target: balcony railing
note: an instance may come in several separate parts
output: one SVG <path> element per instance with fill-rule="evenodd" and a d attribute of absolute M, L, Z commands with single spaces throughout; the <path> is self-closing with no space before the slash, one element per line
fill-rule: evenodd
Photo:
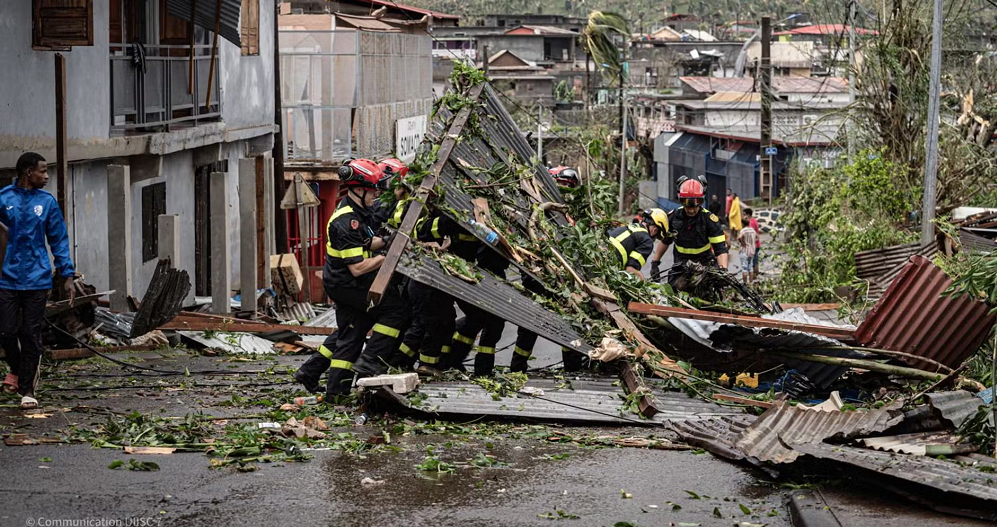
<path fill-rule="evenodd" d="M 221 118 L 221 111 L 219 65 L 221 57 L 215 56 L 214 77 L 211 87 L 210 105 L 208 101 L 208 79 L 211 66 L 210 45 L 193 46 L 194 58 L 190 59 L 191 46 L 152 46 L 126 44 L 113 46 L 110 58 L 111 74 L 111 131 L 117 133 L 144 131 L 169 130 L 171 126 L 182 124 L 189 126 Z"/>

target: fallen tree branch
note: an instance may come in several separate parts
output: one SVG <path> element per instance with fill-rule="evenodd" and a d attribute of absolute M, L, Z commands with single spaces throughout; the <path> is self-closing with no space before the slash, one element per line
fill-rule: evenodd
<path fill-rule="evenodd" d="M 909 367 L 891 365 L 868 360 L 843 358 L 786 351 L 773 351 L 767 353 L 791 359 L 807 361 L 853 368 L 863 369 L 880 373 L 897 375 L 902 377 L 934 381 L 942 380 L 943 375 Z"/>

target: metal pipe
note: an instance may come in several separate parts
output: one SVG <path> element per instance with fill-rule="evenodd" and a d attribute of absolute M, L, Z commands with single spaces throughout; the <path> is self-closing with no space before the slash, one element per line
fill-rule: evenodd
<path fill-rule="evenodd" d="M 935 216 L 936 185 L 938 162 L 940 74 L 942 53 L 941 45 L 943 16 L 942 9 L 942 0 L 934 0 L 932 35 L 930 82 L 930 90 L 927 121 L 926 156 L 922 220 L 922 230 L 921 243 L 923 247 L 932 243 L 934 239 L 934 231 L 933 220 Z"/>

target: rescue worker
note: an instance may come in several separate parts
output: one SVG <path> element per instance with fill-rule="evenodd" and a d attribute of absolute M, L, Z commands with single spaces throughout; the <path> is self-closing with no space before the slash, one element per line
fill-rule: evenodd
<path fill-rule="evenodd" d="M 621 267 L 625 270 L 643 279 L 641 270 L 654 248 L 654 239 L 662 240 L 669 227 L 669 220 L 667 214 L 661 209 L 654 208 L 642 211 L 632 224 L 612 229 L 607 233 L 610 245 L 617 253 Z"/>
<path fill-rule="evenodd" d="M 539 335 L 527 329 L 520 327 L 517 330 L 517 337 L 514 348 L 514 352 L 510 362 L 510 372 L 525 373 L 528 369 L 528 362 L 532 356 Z M 559 187 L 571 189 L 578 187 L 581 182 L 577 171 L 571 167 L 560 166 L 547 170 Z M 578 371 L 582 369 L 582 355 L 570 350 L 562 349 L 562 356 L 565 371 Z M 525 289 L 536 294 L 546 294 L 544 287 L 528 276 L 523 276 L 522 282 Z M 569 217 L 569 222 L 574 223 Z"/>
<path fill-rule="evenodd" d="M 330 359 L 330 372 L 327 382 L 327 398 L 349 393 L 354 373 L 360 376 L 370 376 L 384 373 L 387 362 L 397 346 L 397 339 L 408 324 L 408 308 L 404 305 L 397 284 L 390 284 L 378 305 L 368 309 L 367 299 L 368 291 L 384 259 L 383 255 L 372 254 L 385 248 L 389 240 L 375 235 L 376 225 L 373 215 L 374 202 L 380 191 L 385 189 L 386 181 L 381 170 L 374 162 L 367 159 L 355 159 L 339 169 L 339 176 L 348 192 L 330 218 L 327 227 L 327 257 L 323 272 L 323 284 L 327 294 L 336 305 L 338 332 L 334 349 L 324 346 L 332 351 Z M 369 331 L 373 334 L 364 348 L 364 341 Z"/>
<path fill-rule="evenodd" d="M 381 161 L 378 165 L 382 172 L 385 184 L 397 177 L 394 193 L 396 200 L 393 204 L 379 198 L 376 202 L 374 216 L 378 232 L 387 235 L 382 226 L 386 223 L 395 228 L 399 227 L 406 206 L 409 201 L 410 188 L 404 180 L 408 173 L 409 167 L 395 157 Z M 317 352 L 301 365 L 294 375 L 294 379 L 303 385 L 306 390 L 312 393 L 320 391 L 320 378 L 329 368 L 338 335 L 338 331 L 327 337 Z"/>
<path fill-rule="evenodd" d="M 395 200 L 393 204 L 385 200 L 378 200 L 378 205 L 375 217 L 379 224 L 385 224 L 396 229 L 400 226 L 406 208 L 409 202 L 412 189 L 405 180 L 410 169 L 406 164 L 395 158 L 388 158 L 377 164 L 386 179 L 395 179 L 396 183 L 393 190 Z"/>
<path fill-rule="evenodd" d="M 455 322 L 451 345 L 441 350 L 443 359 L 440 364 L 441 369 L 454 369 L 465 371 L 463 362 L 474 347 L 475 339 L 479 336 L 474 368 L 475 375 L 490 375 L 494 366 L 495 347 L 501 337 L 504 327 L 505 321 L 461 299 L 456 299 L 457 305 L 465 315 Z M 480 268 L 487 270 L 500 277 L 504 276 L 509 263 L 506 259 L 482 243 L 457 222 L 445 215 L 437 213 L 431 218 L 427 219 L 419 230 L 420 241 L 440 241 L 449 236 L 450 240 L 449 252 L 469 262 L 476 262 Z"/>
<path fill-rule="evenodd" d="M 722 269 L 728 269 L 728 249 L 724 232 L 717 215 L 704 208 L 706 189 L 702 176 L 698 179 L 687 179 L 679 181 L 678 196 L 682 207 L 671 212 L 668 216 L 668 223 L 670 227 L 663 241 L 655 251 L 652 261 L 652 276 L 659 274 L 661 258 L 671 244 L 675 244 L 674 261 L 677 266 L 689 261 L 693 261 L 706 265 L 718 265 Z"/>

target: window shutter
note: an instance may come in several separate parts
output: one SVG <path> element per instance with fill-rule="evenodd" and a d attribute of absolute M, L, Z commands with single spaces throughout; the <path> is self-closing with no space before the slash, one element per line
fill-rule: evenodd
<path fill-rule="evenodd" d="M 259 55 L 259 28 L 260 0 L 242 0 L 240 31 L 240 40 L 243 55 Z"/>
<path fill-rule="evenodd" d="M 34 48 L 65 48 L 73 46 L 92 46 L 94 29 L 93 18 L 93 0 L 32 0 L 33 14 L 33 39 L 32 44 Z"/>

